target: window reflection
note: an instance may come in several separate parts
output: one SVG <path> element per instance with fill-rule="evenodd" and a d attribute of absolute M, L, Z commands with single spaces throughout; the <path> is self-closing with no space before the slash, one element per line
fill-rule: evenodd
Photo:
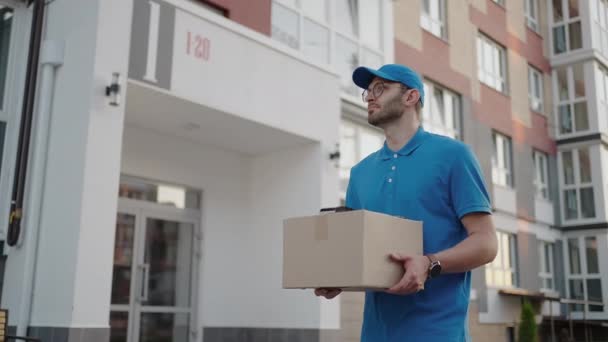
<path fill-rule="evenodd" d="M 315 61 L 321 63 L 329 63 L 329 30 L 322 26 L 308 19 L 304 19 L 303 38 L 303 44 L 302 49 L 305 54 Z"/>
<path fill-rule="evenodd" d="M 299 39 L 299 17 L 297 12 L 279 4 L 273 2 L 272 9 L 272 38 L 281 42 L 294 49 L 299 49 L 300 42 Z"/>
<path fill-rule="evenodd" d="M 337 29 L 341 32 L 348 35 L 355 37 L 359 37 L 359 20 L 358 16 L 359 10 L 358 11 L 359 4 L 358 0 L 336 0 L 336 17 Z"/>

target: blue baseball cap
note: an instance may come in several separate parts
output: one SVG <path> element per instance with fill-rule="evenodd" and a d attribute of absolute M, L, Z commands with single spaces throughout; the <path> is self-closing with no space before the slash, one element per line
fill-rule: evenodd
<path fill-rule="evenodd" d="M 398 64 L 388 64 L 381 67 L 377 70 L 371 68 L 360 66 L 354 70 L 352 77 L 354 83 L 361 88 L 367 89 L 374 78 L 377 77 L 390 81 L 401 83 L 409 88 L 417 89 L 420 94 L 420 99 L 421 105 L 424 105 L 424 96 L 425 96 L 423 83 L 421 77 L 412 69 L 406 66 Z"/>

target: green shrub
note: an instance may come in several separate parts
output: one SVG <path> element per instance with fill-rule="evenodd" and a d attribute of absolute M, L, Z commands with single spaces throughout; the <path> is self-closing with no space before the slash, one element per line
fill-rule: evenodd
<path fill-rule="evenodd" d="M 537 323 L 536 325 L 534 310 L 531 304 L 527 301 L 525 301 L 522 306 L 521 315 L 521 319 L 519 327 L 518 338 L 518 342 L 538 342 L 537 329 Z"/>

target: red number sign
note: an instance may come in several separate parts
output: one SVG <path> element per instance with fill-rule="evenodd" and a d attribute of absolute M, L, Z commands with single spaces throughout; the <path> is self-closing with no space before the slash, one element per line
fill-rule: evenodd
<path fill-rule="evenodd" d="M 209 61 L 210 56 L 211 44 L 209 39 L 198 34 L 194 34 L 188 30 L 187 35 L 186 54 L 200 60 L 205 61 Z"/>

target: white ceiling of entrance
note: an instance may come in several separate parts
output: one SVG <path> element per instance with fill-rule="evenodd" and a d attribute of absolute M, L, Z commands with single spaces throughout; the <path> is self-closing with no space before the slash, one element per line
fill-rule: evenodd
<path fill-rule="evenodd" d="M 129 81 L 128 86 L 126 104 L 126 123 L 170 135 L 214 146 L 248 155 L 258 155 L 314 142 L 308 139 L 206 107 L 192 102 L 180 99 L 160 91 Z"/>

